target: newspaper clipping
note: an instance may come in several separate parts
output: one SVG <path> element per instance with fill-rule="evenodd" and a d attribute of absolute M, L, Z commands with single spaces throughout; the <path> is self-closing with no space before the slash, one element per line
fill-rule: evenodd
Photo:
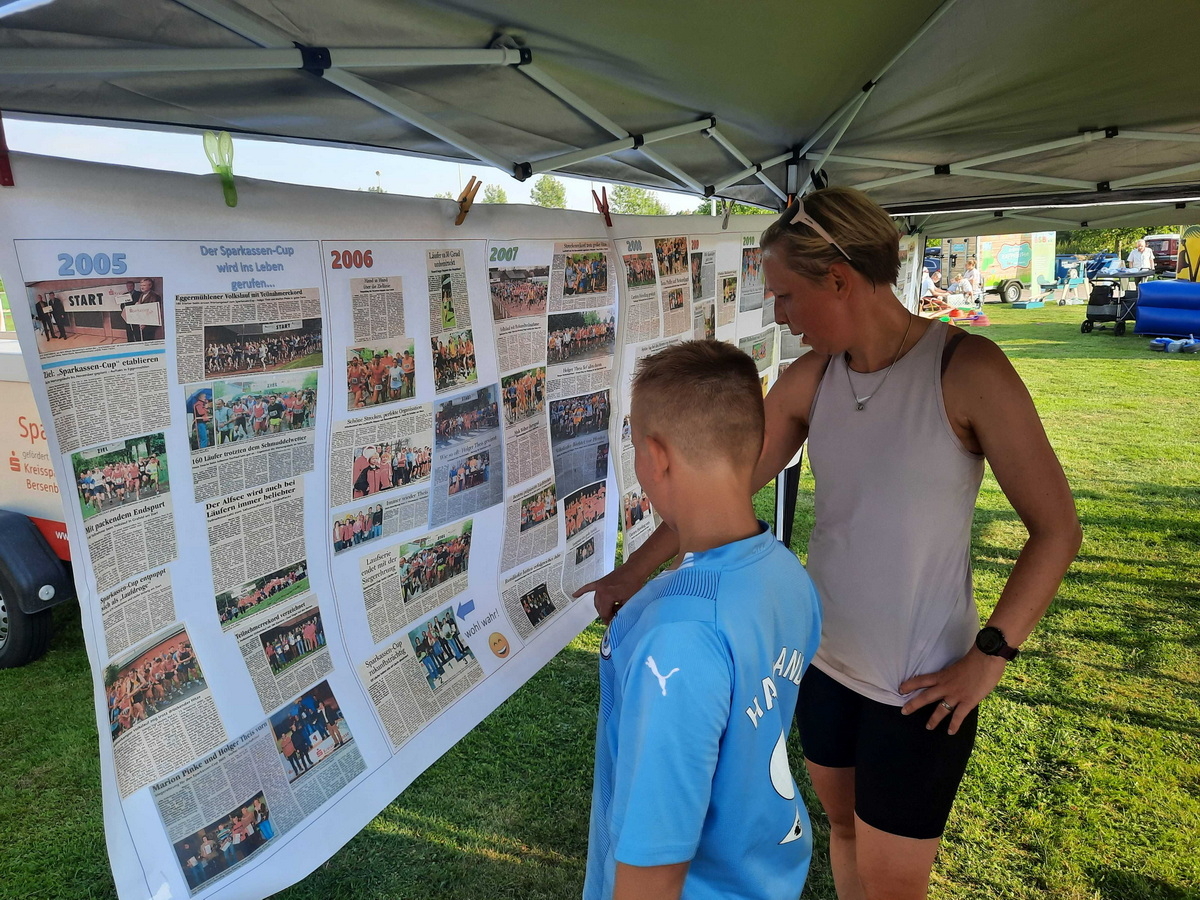
<path fill-rule="evenodd" d="M 114 760 L 120 793 L 123 798 L 226 741 L 226 733 L 210 693 L 209 686 L 186 630 L 177 624 L 119 658 L 112 659 L 103 672 Z"/>
<path fill-rule="evenodd" d="M 661 299 L 662 333 L 665 337 L 691 331 L 691 293 L 692 285 L 687 238 L 683 236 L 673 236 L 654 240 Z"/>
<path fill-rule="evenodd" d="M 148 636 L 166 627 L 177 619 L 169 569 L 164 568 L 135 579 L 100 597 L 100 608 L 107 654 L 111 658 Z"/>
<path fill-rule="evenodd" d="M 130 577 L 167 564 L 176 558 L 177 550 L 168 463 L 163 433 L 154 433 L 98 446 L 72 454 L 71 459 L 88 548 L 98 590 L 107 591 Z"/>
<path fill-rule="evenodd" d="M 273 609 L 270 613 L 235 631 L 235 637 L 264 711 L 275 709 L 288 697 L 297 693 L 303 686 L 317 682 L 333 670 L 320 611 L 313 595 L 308 594 L 295 602 Z"/>
<path fill-rule="evenodd" d="M 333 425 L 329 479 L 332 506 L 340 506 L 355 500 L 429 481 L 432 457 L 432 404 L 416 404 Z"/>
<path fill-rule="evenodd" d="M 764 291 L 761 267 L 762 263 L 762 250 L 757 245 L 757 241 L 752 235 L 744 235 L 743 240 L 744 244 L 741 257 L 740 278 L 739 311 L 744 312 L 761 309 L 763 305 Z"/>
<path fill-rule="evenodd" d="M 501 571 L 508 571 L 554 549 L 559 544 L 558 509 L 556 488 L 552 479 L 546 479 L 527 491 L 508 498 L 506 508 L 503 551 L 501 555 Z"/>
<path fill-rule="evenodd" d="M 504 406 L 505 455 L 509 462 L 506 474 L 507 486 L 511 487 L 524 482 L 549 469 L 551 462 L 546 421 L 546 370 L 544 366 L 515 372 L 501 377 L 501 394 Z"/>
<path fill-rule="evenodd" d="M 471 546 L 473 522 L 469 519 L 460 524 L 436 531 L 360 559 L 360 567 L 365 608 L 373 642 L 378 644 L 397 632 L 408 622 L 448 602 L 467 588 L 467 572 Z"/>
<path fill-rule="evenodd" d="M 431 489 L 430 524 L 435 527 L 465 517 L 501 502 L 503 493 L 503 460 L 501 446 L 498 385 L 493 384 L 437 402 L 435 416 L 435 445 L 433 483 Z"/>
<path fill-rule="evenodd" d="M 370 342 L 384 340 L 393 335 L 402 335 L 406 333 L 401 275 L 389 276 L 375 276 L 350 279 L 352 322 L 355 343 Z"/>
<path fill-rule="evenodd" d="M 353 734 L 327 682 L 322 682 L 300 695 L 254 729 L 152 787 L 152 796 L 191 894 L 228 875 L 325 804 L 367 769 L 353 738 Z"/>
<path fill-rule="evenodd" d="M 378 502 L 335 513 L 332 520 L 332 540 L 335 554 L 339 554 L 365 543 L 398 534 L 424 525 L 428 519 L 429 496 L 428 490 L 418 490 L 399 496 L 389 496 Z"/>
<path fill-rule="evenodd" d="M 536 630 L 567 608 L 574 601 L 561 589 L 563 560 L 562 555 L 556 555 L 505 578 L 502 584 L 502 598 L 505 611 L 517 630 L 522 640 L 527 641 Z"/>
<path fill-rule="evenodd" d="M 405 634 L 360 665 L 359 671 L 394 750 L 398 750 L 427 723 L 482 679 L 482 670 L 471 648 L 462 635 L 454 607 L 446 606 L 427 618 L 417 621 Z"/>
<path fill-rule="evenodd" d="M 717 277 L 720 288 L 720 294 L 717 304 L 717 326 L 723 326 L 734 325 L 738 308 L 738 277 L 736 272 L 721 272 Z"/>
<path fill-rule="evenodd" d="M 309 589 L 305 548 L 303 484 L 295 478 L 205 503 L 216 608 L 222 628 L 228 631 L 240 621 Z"/>
<path fill-rule="evenodd" d="M 316 288 L 296 288 L 213 294 L 176 295 L 176 350 L 179 381 L 186 384 L 199 382 L 218 374 L 264 372 L 290 369 L 320 367 L 323 361 L 320 291 Z"/>
<path fill-rule="evenodd" d="M 186 411 L 196 502 L 200 502 L 273 481 L 296 477 L 313 469 L 318 377 L 317 370 L 289 371 L 185 385 Z"/>
<path fill-rule="evenodd" d="M 347 395 L 347 409 L 351 411 L 414 399 L 416 391 L 416 371 L 415 342 L 410 338 L 402 336 L 391 339 L 360 344 L 348 349 L 346 377 Z"/>
<path fill-rule="evenodd" d="M 495 267 L 489 269 L 489 289 L 499 365 L 502 371 L 529 367 L 544 361 L 545 345 L 545 327 L 550 279 L 550 267 L 543 265 Z M 502 254 L 516 259 L 518 247 L 491 247 L 492 255 Z"/>

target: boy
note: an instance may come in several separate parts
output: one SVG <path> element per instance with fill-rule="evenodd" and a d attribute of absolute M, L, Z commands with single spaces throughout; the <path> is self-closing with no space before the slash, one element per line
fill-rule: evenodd
<path fill-rule="evenodd" d="M 794 712 L 800 678 L 817 648 L 821 616 L 816 592 L 796 557 L 755 518 L 750 480 L 763 443 L 763 405 L 758 373 L 751 359 L 732 345 L 706 339 L 675 345 L 643 361 L 633 383 L 631 426 L 637 478 L 654 507 L 679 537 L 678 567 L 651 580 L 621 608 L 608 626 L 600 653 L 601 692 L 585 900 L 745 898 L 751 900 L 795 900 L 801 890 L 812 854 L 808 817 L 791 775 L 785 743 Z"/>

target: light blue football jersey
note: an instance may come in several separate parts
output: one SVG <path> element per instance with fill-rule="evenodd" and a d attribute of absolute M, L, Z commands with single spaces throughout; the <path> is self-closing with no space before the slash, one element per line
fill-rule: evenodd
<path fill-rule="evenodd" d="M 682 895 L 687 900 L 736 897 L 750 900 L 794 900 L 800 894 L 812 855 L 808 815 L 791 774 L 786 747 L 802 675 L 818 647 L 821 609 L 815 588 L 797 558 L 763 526 L 759 535 L 686 557 L 680 567 L 651 581 L 622 608 L 605 633 L 600 662 L 601 692 L 585 900 L 610 900 L 617 862 L 643 867 L 691 861 Z"/>

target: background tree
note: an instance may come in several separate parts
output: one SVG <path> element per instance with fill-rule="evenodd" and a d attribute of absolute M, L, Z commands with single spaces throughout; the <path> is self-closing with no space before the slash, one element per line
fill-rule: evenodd
<path fill-rule="evenodd" d="M 1123 258 L 1128 250 L 1132 248 L 1137 240 L 1149 234 L 1178 234 L 1181 226 L 1175 225 L 1126 228 L 1088 229 L 1056 232 L 1056 252 L 1087 254 L 1105 251 L 1114 251 Z"/>
<path fill-rule="evenodd" d="M 614 213 L 623 214 L 654 215 L 670 215 L 670 209 L 648 189 L 623 185 L 615 185 L 608 191 L 610 211 Z"/>
<path fill-rule="evenodd" d="M 507 204 L 509 201 L 505 190 L 501 185 L 486 184 L 483 189 L 483 198 L 482 202 L 488 204 Z"/>
<path fill-rule="evenodd" d="M 455 196 L 452 192 L 448 191 L 433 193 L 433 198 L 437 199 L 441 199 L 454 200 Z"/>
<path fill-rule="evenodd" d="M 731 214 L 736 215 L 752 214 L 773 215 L 778 214 L 778 211 L 729 200 L 717 198 L 716 203 L 716 210 L 715 215 L 723 216 L 727 206 L 732 206 Z M 708 215 L 713 214 L 711 200 L 705 199 L 693 210 L 692 214 L 699 215 Z"/>
<path fill-rule="evenodd" d="M 563 182 L 549 174 L 544 174 L 533 183 L 530 190 L 530 199 L 535 205 L 546 208 L 566 209 L 566 195 L 565 186 Z"/>

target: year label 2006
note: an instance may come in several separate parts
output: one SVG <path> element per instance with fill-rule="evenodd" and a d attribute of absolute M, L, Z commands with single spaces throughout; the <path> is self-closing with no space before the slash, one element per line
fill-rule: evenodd
<path fill-rule="evenodd" d="M 73 255 L 61 252 L 57 257 L 59 264 L 58 276 L 89 275 L 122 275 L 127 272 L 126 253 L 98 253 L 94 254 L 82 253 Z"/>
<path fill-rule="evenodd" d="M 489 261 L 493 262 L 508 261 L 515 261 L 519 247 L 492 247 Z"/>
<path fill-rule="evenodd" d="M 348 269 L 369 268 L 373 266 L 372 250 L 359 250 L 331 250 L 331 269 Z"/>

